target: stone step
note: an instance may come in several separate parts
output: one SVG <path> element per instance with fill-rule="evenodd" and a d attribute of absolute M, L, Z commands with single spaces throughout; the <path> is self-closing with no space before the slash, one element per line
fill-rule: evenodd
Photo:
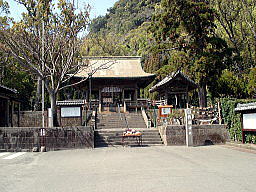
<path fill-rule="evenodd" d="M 112 137 L 118 136 L 120 137 L 124 134 L 122 133 L 107 133 L 101 134 L 95 133 L 95 138 L 97 136 Z M 151 137 L 154 136 L 159 136 L 160 138 L 160 135 L 156 133 L 142 133 L 142 136 L 146 137 L 151 136 Z"/>
<path fill-rule="evenodd" d="M 119 139 L 107 139 L 109 140 L 99 139 L 95 140 L 96 143 L 107 143 L 112 142 L 110 143 L 115 142 L 122 142 L 122 138 L 117 138 Z M 160 139 L 143 139 L 142 137 L 142 142 L 154 143 L 156 142 L 160 143 L 159 142 L 161 143 L 163 141 L 159 138 Z M 137 140 L 135 138 L 131 138 L 129 139 L 125 139 L 125 142 L 133 142 Z"/>
<path fill-rule="evenodd" d="M 122 134 L 107 134 L 109 135 L 103 134 L 95 134 L 95 138 L 121 138 L 122 136 Z M 145 138 L 160 138 L 160 135 L 158 134 L 143 134 L 142 137 Z"/>
<path fill-rule="evenodd" d="M 123 132 L 127 129 L 112 129 L 108 130 L 105 129 L 101 130 L 96 130 L 95 133 L 95 146 L 98 147 L 105 147 L 125 145 L 126 146 L 138 146 L 138 144 L 137 139 L 133 137 L 125 138 L 124 143 L 122 141 L 122 136 Z M 139 129 L 135 129 L 142 133 L 142 145 L 144 146 L 159 145 L 163 145 L 163 142 L 157 129 L 152 129 L 143 128 Z"/>
<path fill-rule="evenodd" d="M 95 130 L 96 133 L 102 133 L 100 134 L 107 133 L 111 133 L 109 134 L 114 133 L 123 133 L 123 132 L 127 130 L 125 129 L 115 129 L 113 130 Z M 142 128 L 143 129 L 137 128 L 135 128 L 135 130 L 140 131 L 142 133 L 154 133 L 159 134 L 158 130 L 154 129 Z"/>
<path fill-rule="evenodd" d="M 109 147 L 144 147 L 159 146 L 163 146 L 163 144 L 141 144 L 143 145 L 134 144 L 126 145 L 128 144 L 121 145 L 107 144 L 102 144 L 100 145 L 94 146 L 98 148 Z"/>
<path fill-rule="evenodd" d="M 112 142 L 108 143 L 102 142 L 104 143 L 95 143 L 95 147 L 111 147 L 126 146 L 141 146 L 136 142 L 129 142 L 129 143 L 125 141 L 124 143 L 120 142 Z M 141 147 L 146 146 L 153 146 L 157 145 L 158 146 L 162 146 L 163 144 L 163 142 L 148 142 L 150 143 L 146 142 L 142 142 L 142 143 Z"/>
<path fill-rule="evenodd" d="M 105 147 L 114 146 L 124 146 L 122 145 L 129 146 L 138 146 L 138 142 L 136 141 L 124 141 L 124 143 L 120 141 L 121 142 L 100 142 L 95 144 L 95 147 L 100 147 L 107 146 Z M 156 144 L 159 145 L 163 145 L 163 142 L 162 141 L 156 142 L 152 142 L 142 141 L 142 146 L 147 145 L 147 146 L 156 145 Z"/>

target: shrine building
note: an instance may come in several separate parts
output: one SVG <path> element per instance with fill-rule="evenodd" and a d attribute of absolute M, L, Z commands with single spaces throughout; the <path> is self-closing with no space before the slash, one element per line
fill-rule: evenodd
<path fill-rule="evenodd" d="M 110 57 L 85 57 L 84 61 L 89 65 L 78 73 L 74 75 L 73 79 L 78 82 L 83 79 L 87 78 L 88 79 L 79 85 L 79 89 L 84 91 L 86 100 L 90 105 L 94 105 L 98 106 L 100 112 L 105 111 L 111 111 L 116 112 L 119 110 L 122 112 L 126 112 L 126 110 L 137 110 L 147 104 L 146 100 L 140 99 L 139 97 L 140 93 L 140 89 L 144 88 L 150 84 L 154 80 L 155 76 L 154 74 L 147 73 L 143 71 L 141 64 L 141 57 L 135 56 L 116 56 Z"/>

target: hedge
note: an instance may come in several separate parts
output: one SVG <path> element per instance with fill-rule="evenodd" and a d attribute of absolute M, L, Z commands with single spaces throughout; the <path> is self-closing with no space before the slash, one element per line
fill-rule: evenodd
<path fill-rule="evenodd" d="M 238 103 L 245 103 L 256 102 L 256 100 L 254 99 L 244 99 L 226 98 L 222 98 L 220 99 L 221 105 L 222 117 L 224 120 L 225 125 L 226 123 L 230 134 L 230 138 L 234 141 L 242 141 L 242 136 L 241 117 L 241 113 L 235 113 L 235 109 Z M 256 135 L 254 134 L 248 134 L 246 135 L 245 135 L 247 144 L 248 143 L 255 143 L 256 145 Z"/>

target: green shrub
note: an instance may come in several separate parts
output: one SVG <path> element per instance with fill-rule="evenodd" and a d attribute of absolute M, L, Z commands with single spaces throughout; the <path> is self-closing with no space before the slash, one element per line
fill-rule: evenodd
<path fill-rule="evenodd" d="M 245 103 L 256 102 L 256 100 L 242 99 L 226 98 L 222 98 L 221 100 L 220 98 L 222 113 L 222 118 L 224 119 L 224 123 L 227 124 L 227 127 L 229 131 L 231 139 L 235 141 L 242 141 L 242 136 L 241 117 L 241 113 L 237 113 L 236 114 L 235 109 L 238 103 Z M 248 141 L 249 139 L 251 143 L 253 139 L 256 140 L 256 138 L 248 136 Z M 247 134 L 246 136 L 246 141 L 247 139 Z"/>

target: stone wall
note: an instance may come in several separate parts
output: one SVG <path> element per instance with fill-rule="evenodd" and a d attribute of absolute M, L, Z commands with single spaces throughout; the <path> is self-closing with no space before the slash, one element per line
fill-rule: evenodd
<path fill-rule="evenodd" d="M 22 127 L 42 127 L 42 112 L 40 111 L 21 111 L 20 113 L 19 126 Z M 14 113 L 13 118 L 13 125 L 14 127 L 18 127 L 18 114 L 16 113 Z M 47 118 L 45 115 L 45 125 L 47 125 Z"/>
<path fill-rule="evenodd" d="M 65 149 L 76 148 L 94 148 L 94 134 L 93 130 L 89 127 L 76 127 L 54 128 L 45 128 L 45 136 L 41 136 L 42 128 L 31 128 L 27 127 L 23 128 L 11 127 L 0 127 L 0 150 L 11 151 L 16 151 L 27 150 L 32 151 L 33 147 L 37 147 L 46 146 L 46 150 L 50 151 L 51 150 Z"/>
<path fill-rule="evenodd" d="M 192 129 L 193 131 L 193 142 L 194 146 L 212 144 L 217 144 L 224 143 L 229 140 L 229 137 L 228 132 L 226 129 L 226 125 L 193 125 Z M 164 142 L 164 144 L 169 146 L 174 145 L 186 145 L 186 133 L 185 126 L 181 125 L 170 125 L 166 127 L 163 126 L 159 127 L 159 131 Z"/>
<path fill-rule="evenodd" d="M 22 111 L 20 112 L 19 127 L 42 127 L 42 115 L 41 111 Z M 58 118 L 59 126 L 62 127 L 75 126 L 79 126 L 83 125 L 83 123 L 81 117 L 77 117 L 63 118 L 60 117 L 60 110 L 58 110 Z M 14 113 L 13 118 L 13 125 L 14 127 L 18 127 L 18 114 L 16 113 Z M 48 118 L 47 111 L 45 111 L 45 127 L 48 127 Z M 84 116 L 84 113 L 82 113 L 83 115 Z M 84 117 L 82 118 L 84 119 Z"/>
<path fill-rule="evenodd" d="M 216 125 L 197 125 L 193 126 L 193 141 L 194 145 L 202 145 L 213 144 L 217 144 L 226 143 L 229 139 L 229 135 L 225 125 L 218 125 L 214 124 Z"/>

